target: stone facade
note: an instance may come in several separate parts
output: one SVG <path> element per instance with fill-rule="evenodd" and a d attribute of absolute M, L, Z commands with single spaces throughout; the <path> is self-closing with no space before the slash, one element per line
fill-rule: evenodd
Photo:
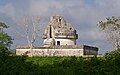
<path fill-rule="evenodd" d="M 98 53 L 98 49 L 99 48 L 85 45 L 76 45 L 76 41 L 78 38 L 78 34 L 77 34 L 75 29 L 71 26 L 71 24 L 65 21 L 63 17 L 59 16 L 52 16 L 49 23 L 44 32 L 43 35 L 44 43 L 43 41 L 44 46 L 42 47 L 33 47 L 31 50 L 30 47 L 18 46 L 16 48 L 16 54 L 19 55 L 37 56 L 78 56 L 93 55 L 97 55 Z"/>
<path fill-rule="evenodd" d="M 75 45 L 66 45 L 68 46 L 60 45 L 62 46 L 58 46 L 44 47 L 34 47 L 32 50 L 27 47 L 19 47 L 21 46 L 17 47 L 16 52 L 17 55 L 23 55 L 23 53 L 28 52 L 29 52 L 28 54 L 30 57 L 30 50 L 32 52 L 32 56 L 78 56 L 93 55 L 97 55 L 98 54 L 97 50 L 98 52 L 98 48 L 97 47 L 93 47 L 85 45 L 79 45 L 81 46 Z"/>
<path fill-rule="evenodd" d="M 75 50 L 71 49 L 33 49 L 32 56 L 83 56 L 83 49 L 73 49 Z M 23 55 L 24 52 L 30 51 L 30 49 L 17 49 L 17 55 Z M 30 56 L 32 55 L 28 54 L 26 55 Z"/>
<path fill-rule="evenodd" d="M 63 17 L 59 16 L 52 16 L 50 20 L 50 22 L 45 30 L 44 35 L 43 33 L 44 45 L 46 47 L 54 45 L 76 45 L 76 40 L 78 37 L 77 33 L 76 35 L 76 30 L 70 25 L 72 24 L 67 23 L 64 19 Z"/>

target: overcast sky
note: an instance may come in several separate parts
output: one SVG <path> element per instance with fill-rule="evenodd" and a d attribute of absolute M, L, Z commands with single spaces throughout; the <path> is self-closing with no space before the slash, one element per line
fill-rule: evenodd
<path fill-rule="evenodd" d="M 49 21 L 50 16 L 56 15 L 60 15 L 64 17 L 67 22 L 71 23 L 74 28 L 76 29 L 79 36 L 79 39 L 77 40 L 77 44 L 85 44 L 93 46 L 99 47 L 99 51 L 100 55 L 101 53 L 103 54 L 108 51 L 111 51 L 112 49 L 111 45 L 106 39 L 105 35 L 100 30 L 98 26 L 97 25 L 100 20 L 104 21 L 106 17 L 117 16 L 119 16 L 120 14 L 120 0 L 0 0 L 0 21 L 5 23 L 10 26 L 8 33 L 14 38 L 14 42 L 13 47 L 14 48 L 16 44 L 23 44 L 25 43 L 25 39 L 21 37 L 17 37 L 15 36 L 16 32 L 15 30 L 20 30 L 20 27 L 17 27 L 16 22 L 23 19 L 23 16 L 40 16 L 42 19 L 43 20 L 40 25 L 40 35 L 41 35 L 37 41 L 36 45 L 41 46 L 42 44 L 42 34 L 44 30 L 44 29 Z"/>

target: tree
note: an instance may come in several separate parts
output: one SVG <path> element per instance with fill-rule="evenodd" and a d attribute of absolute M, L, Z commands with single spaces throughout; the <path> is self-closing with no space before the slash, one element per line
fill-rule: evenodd
<path fill-rule="evenodd" d="M 21 30 L 23 30 L 23 33 L 22 34 L 19 31 L 17 32 L 19 34 L 19 38 L 20 36 L 26 38 L 27 41 L 27 46 L 24 46 L 24 47 L 28 47 L 31 50 L 28 52 L 25 53 L 26 54 L 26 53 L 30 53 L 32 57 L 32 49 L 34 45 L 34 43 L 36 41 L 37 36 L 39 36 L 38 33 L 39 32 L 39 24 L 41 19 L 40 17 L 37 17 L 35 16 L 31 18 L 31 17 L 26 16 L 23 18 L 23 21 L 19 23 L 17 23 L 18 26 L 21 27 Z M 20 33 L 20 34 L 19 33 Z M 21 35 L 22 35 L 22 36 Z M 19 47 L 19 46 L 18 46 Z M 20 47 L 21 47 L 21 46 Z"/>
<path fill-rule="evenodd" d="M 35 41 L 37 36 L 38 36 L 39 26 L 40 18 L 38 17 L 32 17 L 32 19 L 30 19 L 26 16 L 27 17 L 24 17 L 23 25 L 24 29 L 23 29 L 25 33 L 26 39 L 27 37 L 27 42 L 29 47 L 33 47 L 33 45 Z M 30 25 L 30 23 L 31 23 L 31 24 Z"/>
<path fill-rule="evenodd" d="M 111 42 L 114 49 L 117 50 L 120 46 L 120 17 L 116 17 L 112 16 L 110 19 L 110 17 L 106 18 L 106 21 L 102 22 L 104 21 L 100 21 L 98 25 L 99 25 L 100 29 L 106 33 L 107 37 L 107 39 Z"/>
<path fill-rule="evenodd" d="M 10 26 L 8 26 L 4 23 L 0 22 L 0 59 L 3 59 L 3 61 L 5 57 L 9 55 L 9 53 L 8 49 L 11 45 L 13 43 L 12 40 L 14 40 L 10 37 L 12 36 L 10 36 L 6 33 L 5 33 L 4 29 L 8 28 Z"/>
<path fill-rule="evenodd" d="M 11 41 L 13 40 L 11 36 L 10 36 L 6 33 L 5 33 L 4 29 L 8 28 L 10 26 L 8 26 L 4 23 L 0 22 L 0 46 L 3 46 L 8 48 L 9 47 L 10 47 L 13 42 Z"/>

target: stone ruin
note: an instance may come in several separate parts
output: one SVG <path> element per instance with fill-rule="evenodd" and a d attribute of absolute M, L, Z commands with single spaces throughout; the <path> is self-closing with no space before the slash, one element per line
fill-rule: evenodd
<path fill-rule="evenodd" d="M 33 47 L 31 50 L 29 47 L 17 46 L 16 49 L 16 53 L 17 55 L 21 55 L 25 54 L 29 56 L 31 55 L 34 56 L 78 56 L 93 55 L 97 55 L 98 53 L 98 49 L 99 48 L 85 45 L 76 45 L 76 40 L 78 39 L 78 35 L 76 31 L 72 26 L 70 23 L 66 22 L 62 16 L 52 16 L 50 19 L 50 21 L 43 34 L 43 38 L 44 40 L 43 42 L 44 46 L 40 47 Z"/>

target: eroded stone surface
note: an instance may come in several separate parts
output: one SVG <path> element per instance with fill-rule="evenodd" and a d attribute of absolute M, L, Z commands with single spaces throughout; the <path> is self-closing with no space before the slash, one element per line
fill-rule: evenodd
<path fill-rule="evenodd" d="M 52 16 L 48 25 L 44 32 L 43 36 L 44 40 L 44 46 L 57 45 L 76 45 L 76 40 L 78 37 L 77 33 L 76 35 L 76 30 L 72 27 L 70 23 L 66 22 L 62 16 Z"/>

